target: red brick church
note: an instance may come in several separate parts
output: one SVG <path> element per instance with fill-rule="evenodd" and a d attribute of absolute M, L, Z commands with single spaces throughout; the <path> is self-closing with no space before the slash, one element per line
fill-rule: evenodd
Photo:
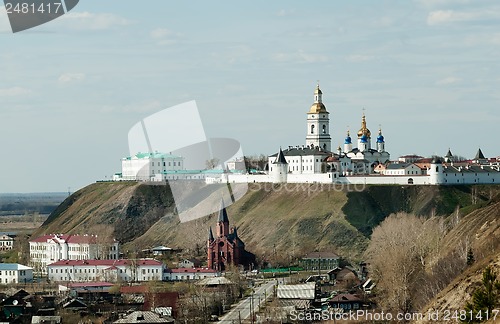
<path fill-rule="evenodd" d="M 207 243 L 208 267 L 220 271 L 225 271 L 228 265 L 241 265 L 247 268 L 248 267 L 253 265 L 255 261 L 255 256 L 251 253 L 245 250 L 245 245 L 241 239 L 238 236 L 236 227 L 229 227 L 229 222 L 227 212 L 222 199 L 219 212 L 216 230 L 216 237 L 214 237 L 211 226 L 209 230 L 209 238 Z"/>

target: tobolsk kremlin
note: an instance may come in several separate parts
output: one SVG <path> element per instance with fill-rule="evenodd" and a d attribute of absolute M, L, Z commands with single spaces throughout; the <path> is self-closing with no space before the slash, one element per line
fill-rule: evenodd
<path fill-rule="evenodd" d="M 496 158 L 487 158 L 479 147 L 476 155 L 471 159 L 457 160 L 450 150 L 442 157 L 426 157 L 415 155 L 405 155 L 392 160 L 381 127 L 374 134 L 369 128 L 369 121 L 364 112 L 360 119 L 360 127 L 357 133 L 351 133 L 348 129 L 342 146 L 333 149 L 331 142 L 329 112 L 323 101 L 321 88 L 317 85 L 313 94 L 313 103 L 305 115 L 305 143 L 300 145 L 289 145 L 289 143 L 275 143 L 279 151 L 269 156 L 265 170 L 248 170 L 242 157 L 221 163 L 218 169 L 196 170 L 185 170 L 183 157 L 159 152 L 141 153 L 122 159 L 122 172 L 115 174 L 114 180 L 164 181 L 169 180 L 203 180 L 207 183 L 255 183 L 259 182 L 282 183 L 370 184 L 427 185 L 492 184 L 500 182 L 500 160 Z"/>

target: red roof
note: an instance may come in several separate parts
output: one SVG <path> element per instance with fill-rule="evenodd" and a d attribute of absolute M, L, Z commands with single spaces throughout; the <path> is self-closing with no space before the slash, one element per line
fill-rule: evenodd
<path fill-rule="evenodd" d="M 351 294 L 340 294 L 330 299 L 330 302 L 341 302 L 339 303 L 346 302 L 358 302 L 362 301 L 358 296 Z"/>
<path fill-rule="evenodd" d="M 110 267 L 117 266 L 123 266 L 130 265 L 132 260 L 128 259 L 122 259 L 118 260 L 114 259 L 108 259 L 104 260 L 61 260 L 48 265 L 49 266 L 106 266 Z M 136 264 L 140 266 L 157 266 L 162 264 L 161 262 L 153 259 L 140 259 L 136 260 Z"/>
<path fill-rule="evenodd" d="M 179 268 L 175 269 L 171 269 L 171 272 L 174 273 L 216 273 L 217 271 L 213 269 L 207 268 Z"/>

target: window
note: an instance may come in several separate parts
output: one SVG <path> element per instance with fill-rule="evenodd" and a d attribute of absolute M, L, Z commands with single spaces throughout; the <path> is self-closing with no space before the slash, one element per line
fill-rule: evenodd
<path fill-rule="evenodd" d="M 311 125 L 311 132 L 310 130 L 311 134 L 314 134 L 314 131 L 315 125 Z"/>
<path fill-rule="evenodd" d="M 326 125 L 324 125 L 323 124 L 322 129 L 323 134 L 326 134 Z"/>
<path fill-rule="evenodd" d="M 166 162 L 163 162 L 163 166 L 166 166 Z"/>

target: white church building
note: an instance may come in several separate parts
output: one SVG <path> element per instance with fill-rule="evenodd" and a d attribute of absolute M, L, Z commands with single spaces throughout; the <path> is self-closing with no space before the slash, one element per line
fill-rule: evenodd
<path fill-rule="evenodd" d="M 361 127 L 358 133 L 357 147 L 353 148 L 352 140 L 348 131 L 343 147 L 338 147 L 335 153 L 331 149 L 331 140 L 329 122 L 329 114 L 322 100 L 323 94 L 318 84 L 314 92 L 314 101 L 307 114 L 307 123 L 306 144 L 302 146 L 291 146 L 269 157 L 268 163 L 269 167 L 269 175 L 277 182 L 290 182 L 284 180 L 282 175 L 284 171 L 283 163 L 277 163 L 279 157 L 282 153 L 287 165 L 287 174 L 292 176 L 290 180 L 294 182 L 336 182 L 341 177 L 356 175 L 368 175 L 372 173 L 375 166 L 380 163 L 387 163 L 390 159 L 390 155 L 385 149 L 385 140 L 380 129 L 375 149 L 372 148 L 371 131 L 367 128 L 366 117 L 363 113 Z M 313 173 L 317 177 L 310 177 Z"/>
<path fill-rule="evenodd" d="M 329 113 L 322 99 L 323 94 L 318 84 L 314 92 L 314 101 L 308 112 L 306 121 L 307 129 L 305 145 L 289 146 L 268 157 L 268 173 L 256 175 L 250 174 L 222 174 L 219 181 L 237 182 L 310 183 L 367 184 L 413 184 L 418 185 L 500 183 L 500 171 L 499 162 L 492 162 L 485 158 L 480 149 L 474 159 L 460 166 L 455 165 L 451 162 L 438 159 L 433 160 L 426 168 L 421 168 L 416 164 L 397 161 L 390 162 L 390 153 L 386 151 L 385 139 L 380 128 L 372 148 L 372 133 L 368 128 L 365 114 L 362 115 L 361 127 L 357 133 L 356 147 L 353 147 L 353 141 L 348 130 L 343 147 L 338 147 L 334 153 L 331 149 L 331 141 L 329 123 Z"/>
<path fill-rule="evenodd" d="M 352 139 L 349 130 L 342 146 L 332 151 L 330 131 L 330 114 L 323 101 L 323 93 L 317 84 L 313 96 L 313 103 L 306 114 L 306 129 L 305 144 L 280 148 L 278 152 L 269 156 L 266 171 L 255 173 L 245 173 L 244 159 L 222 162 L 220 169 L 198 170 L 185 170 L 183 157 L 158 152 L 150 153 L 141 153 L 122 159 L 122 173 L 116 174 L 114 180 L 158 181 L 173 180 L 199 180 L 208 184 L 217 183 L 308 183 L 353 184 L 413 184 L 418 185 L 493 183 L 500 182 L 499 162 L 486 159 L 480 149 L 474 159 L 459 165 L 450 161 L 451 151 L 447 154 L 445 160 L 436 159 L 424 167 L 418 162 L 421 157 L 413 155 L 400 161 L 390 161 L 391 155 L 386 149 L 385 138 L 380 127 L 376 137 L 372 140 L 372 134 L 368 127 L 365 112 L 361 118 L 361 127 L 357 133 L 357 139 Z"/>

